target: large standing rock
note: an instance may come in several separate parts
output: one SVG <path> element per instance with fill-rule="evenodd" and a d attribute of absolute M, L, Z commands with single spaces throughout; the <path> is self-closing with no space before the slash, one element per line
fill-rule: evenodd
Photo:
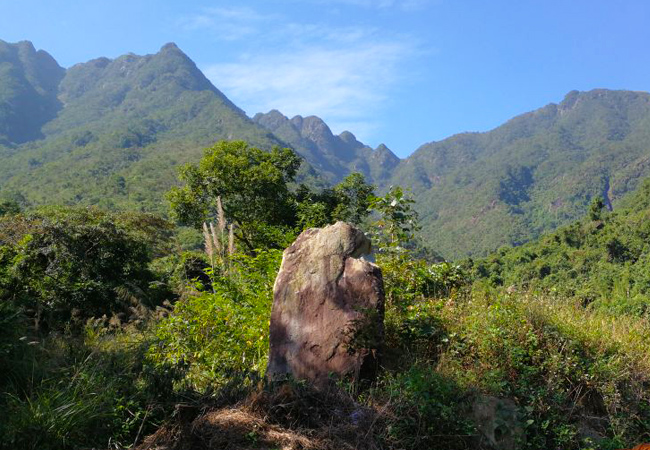
<path fill-rule="evenodd" d="M 377 266 L 359 257 L 370 252 L 372 243 L 360 230 L 343 221 L 321 229 L 310 229 L 303 232 L 291 246 L 284 251 L 282 264 L 274 285 L 274 298 L 270 327 L 270 354 L 267 375 L 276 380 L 287 376 L 312 382 L 318 386 L 325 386 L 332 375 L 368 378 L 374 376 L 378 362 L 378 354 L 383 336 L 384 295 L 381 271 Z"/>

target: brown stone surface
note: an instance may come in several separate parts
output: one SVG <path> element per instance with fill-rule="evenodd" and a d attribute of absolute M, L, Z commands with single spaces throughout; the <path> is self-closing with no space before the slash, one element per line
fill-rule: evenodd
<path fill-rule="evenodd" d="M 383 335 L 383 320 L 384 298 L 383 283 L 380 268 L 360 257 L 365 254 L 369 254 L 371 249 L 370 240 L 359 230 L 343 221 L 324 228 L 307 230 L 284 252 L 282 264 L 274 285 L 274 298 L 270 328 L 270 354 L 267 375 L 272 379 L 278 379 L 288 376 L 299 379 L 311 381 L 320 386 L 326 384 L 331 375 L 342 376 L 348 375 L 365 378 L 373 376 L 378 364 L 377 357 Z M 353 334 L 359 336 L 357 343 L 361 342 L 368 347 L 351 352 L 350 338 Z"/>

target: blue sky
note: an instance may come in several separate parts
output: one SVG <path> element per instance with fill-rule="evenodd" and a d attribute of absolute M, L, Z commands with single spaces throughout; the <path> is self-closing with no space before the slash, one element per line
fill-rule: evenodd
<path fill-rule="evenodd" d="M 347 129 L 372 147 L 384 143 L 403 158 L 422 144 L 465 131 L 487 131 L 516 115 L 561 100 L 568 91 L 598 88 L 650 90 L 650 2 L 643 0 L 331 0 L 195 1 L 147 0 L 0 0 L 0 39 L 12 42 L 26 39 L 50 53 L 65 67 L 100 56 L 115 57 L 128 52 L 139 54 L 156 53 L 165 42 L 176 42 L 226 95 L 251 116 L 275 108 L 287 115 L 319 115 L 338 133 Z"/>

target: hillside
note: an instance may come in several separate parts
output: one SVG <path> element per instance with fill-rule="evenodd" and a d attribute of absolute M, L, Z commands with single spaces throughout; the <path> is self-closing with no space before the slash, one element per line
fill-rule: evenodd
<path fill-rule="evenodd" d="M 42 138 L 0 150 L 3 163 L 0 169 L 0 186 L 5 195 L 15 196 L 30 204 L 58 203 L 63 204 L 96 204 L 104 206 L 163 211 L 162 195 L 174 182 L 177 165 L 200 158 L 203 148 L 220 139 L 244 139 L 265 148 L 283 144 L 267 131 L 256 125 L 207 80 L 192 61 L 173 44 L 167 44 L 155 55 L 138 56 L 130 54 L 112 60 L 101 58 L 70 67 L 57 85 L 56 96 L 61 106 L 57 114 L 41 127 Z"/>
<path fill-rule="evenodd" d="M 298 139 L 271 126 L 271 121 L 256 117 L 256 123 L 248 117 L 209 81 L 190 59 L 174 43 L 166 44 L 157 54 L 142 56 L 128 54 L 114 59 L 100 58 L 62 70 L 46 52 L 36 52 L 30 42 L 15 44 L 1 43 L 0 62 L 9 75 L 0 79 L 2 113 L 0 117 L 0 192 L 2 196 L 17 199 L 28 205 L 49 204 L 89 204 L 112 208 L 123 208 L 162 212 L 166 210 L 161 197 L 174 182 L 178 165 L 199 159 L 204 148 L 219 140 L 241 139 L 266 150 L 274 146 L 290 146 L 306 159 L 300 179 L 314 181 L 320 179 L 311 166 L 321 168 L 322 175 L 331 182 L 340 180 L 352 170 L 359 170 L 372 179 L 385 178 L 398 159 L 385 146 L 374 152 L 359 142 L 348 132 L 335 137 L 324 122 L 314 116 L 305 119 Z M 41 115 L 34 116 L 33 111 L 43 111 Z M 23 123 L 23 129 L 14 124 Z"/>
<path fill-rule="evenodd" d="M 389 183 L 412 187 L 421 214 L 422 234 L 427 243 L 446 257 L 455 258 L 470 254 L 480 255 L 504 245 L 517 245 L 535 238 L 545 231 L 554 229 L 584 215 L 593 197 L 602 195 L 610 206 L 616 207 L 618 200 L 637 185 L 639 178 L 647 175 L 650 169 L 650 94 L 641 92 L 596 90 L 587 92 L 570 92 L 563 101 L 517 117 L 489 132 L 460 134 L 441 141 L 424 145 L 399 165 Z"/>
<path fill-rule="evenodd" d="M 598 309 L 603 309 L 613 313 L 647 317 L 650 292 L 650 276 L 648 270 L 650 263 L 650 247 L 647 242 L 650 237 L 650 179 L 647 179 L 638 190 L 628 196 L 619 211 L 609 212 L 604 208 L 600 210 L 597 202 L 591 207 L 589 216 L 546 235 L 538 240 L 516 248 L 506 249 L 469 264 L 477 277 L 489 280 L 492 284 L 507 286 L 517 289 L 540 289 L 566 297 L 579 298 L 583 304 Z"/>
<path fill-rule="evenodd" d="M 446 262 L 430 264 L 408 251 L 388 251 L 393 245 L 377 241 L 377 263 L 383 274 L 384 316 L 381 368 L 376 379 L 358 383 L 346 378 L 329 389 L 315 390 L 308 381 L 268 381 L 264 377 L 269 359 L 271 313 L 282 250 L 260 249 L 253 255 L 236 242 L 233 249 L 206 247 L 206 252 L 183 252 L 169 239 L 174 225 L 143 213 L 114 213 L 95 208 L 44 208 L 0 217 L 0 448 L 38 448 L 44 450 L 107 448 L 231 449 L 629 449 L 650 438 L 650 322 L 648 321 L 648 228 L 650 182 L 629 200 L 630 210 L 611 213 L 601 210 L 596 203 L 589 217 L 542 240 L 469 264 L 478 279 L 468 280 L 466 270 Z M 584 296 L 595 280 L 603 286 L 602 274 L 613 273 L 615 295 L 597 299 Z M 304 268 L 311 272 L 332 270 L 331 253 Z"/>

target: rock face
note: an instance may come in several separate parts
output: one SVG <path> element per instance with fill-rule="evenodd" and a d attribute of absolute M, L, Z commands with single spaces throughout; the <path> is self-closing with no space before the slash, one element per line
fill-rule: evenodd
<path fill-rule="evenodd" d="M 383 333 L 384 295 L 381 271 L 377 266 L 359 257 L 370 253 L 371 243 L 361 231 L 343 221 L 324 228 L 307 230 L 284 252 L 282 264 L 274 285 L 274 298 L 270 327 L 270 354 L 267 376 L 274 381 L 288 376 L 313 382 L 317 386 L 324 386 L 333 375 L 339 377 L 351 375 L 356 378 L 371 378 L 376 372 Z"/>

